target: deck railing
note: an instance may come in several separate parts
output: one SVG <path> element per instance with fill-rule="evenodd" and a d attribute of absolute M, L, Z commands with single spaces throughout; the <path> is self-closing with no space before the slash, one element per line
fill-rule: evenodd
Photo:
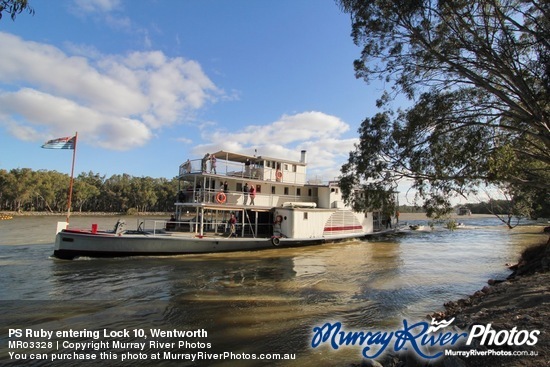
<path fill-rule="evenodd" d="M 200 218 L 194 217 L 186 220 L 138 220 L 138 231 L 153 235 L 165 235 L 174 232 L 201 233 L 201 223 Z M 245 220 L 243 224 L 239 217 L 236 226 L 236 233 L 237 237 L 246 236 L 258 237 L 258 233 L 262 234 L 271 233 L 273 229 L 273 224 L 260 223 L 256 224 Z M 202 224 L 202 233 L 207 234 L 230 235 L 230 227 L 228 218 L 211 217 L 203 219 Z"/>
<path fill-rule="evenodd" d="M 187 175 L 204 173 L 244 179 L 248 179 L 268 181 L 301 184 L 306 183 L 306 176 L 304 173 L 294 172 L 291 170 L 286 170 L 282 166 L 280 169 L 253 164 L 248 166 L 243 163 L 217 159 L 215 169 L 211 164 L 209 160 L 205 162 L 199 158 L 194 160 L 188 160 L 180 165 L 179 170 L 179 177 L 181 178 Z"/>
<path fill-rule="evenodd" d="M 265 206 L 274 207 L 282 205 L 285 202 L 317 202 L 317 196 L 306 197 L 298 195 L 270 194 L 265 194 L 259 193 L 255 195 L 254 205 L 249 194 L 245 203 L 245 194 L 240 191 L 230 191 L 224 192 L 220 190 L 210 189 L 201 189 L 193 188 L 191 189 L 183 190 L 179 193 L 176 204 L 187 204 L 191 203 L 204 204 L 236 205 L 259 206 Z M 218 195 L 222 193 L 225 195 Z"/>

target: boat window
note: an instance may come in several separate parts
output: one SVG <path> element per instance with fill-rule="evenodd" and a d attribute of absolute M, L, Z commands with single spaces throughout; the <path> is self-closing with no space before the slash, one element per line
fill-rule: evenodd
<path fill-rule="evenodd" d="M 303 215 L 303 219 L 306 220 L 308 219 L 308 212 L 304 212 Z"/>
<path fill-rule="evenodd" d="M 271 193 L 274 194 L 275 194 L 275 186 L 272 186 L 271 189 Z"/>
<path fill-rule="evenodd" d="M 256 192 L 257 194 L 261 193 L 261 185 L 256 185 Z"/>
<path fill-rule="evenodd" d="M 288 164 L 284 164 L 284 169 L 285 171 L 289 171 L 289 169 Z"/>
<path fill-rule="evenodd" d="M 242 183 L 237 183 L 236 186 L 236 190 L 237 192 L 241 192 L 242 191 L 242 187 L 243 187 Z"/>
<path fill-rule="evenodd" d="M 308 196 L 310 196 L 311 198 L 312 194 L 312 189 L 310 189 L 312 188 L 308 189 Z"/>
<path fill-rule="evenodd" d="M 301 188 L 297 188 L 297 196 L 301 196 Z"/>
<path fill-rule="evenodd" d="M 293 172 L 297 172 L 297 166 L 296 165 L 292 165 L 292 170 Z"/>
<path fill-rule="evenodd" d="M 284 189 L 284 195 L 289 195 L 289 189 L 290 188 L 286 187 Z"/>

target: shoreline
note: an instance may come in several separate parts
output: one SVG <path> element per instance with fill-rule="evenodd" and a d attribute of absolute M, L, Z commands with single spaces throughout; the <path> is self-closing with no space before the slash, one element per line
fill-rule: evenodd
<path fill-rule="evenodd" d="M 550 364 L 550 340 L 549 336 L 550 314 L 550 245 L 543 243 L 528 248 L 521 256 L 518 263 L 509 267 L 512 273 L 504 280 L 488 279 L 488 285 L 468 297 L 443 304 L 446 310 L 427 315 L 427 320 L 450 320 L 454 318 L 453 327 L 467 332 L 475 325 L 491 325 L 491 329 L 497 332 L 505 330 L 509 332 L 516 327 L 518 333 L 523 330 L 530 332 L 538 330 L 537 342 L 534 346 L 482 345 L 479 337 L 471 345 L 458 347 L 456 351 L 465 351 L 476 350 L 481 352 L 490 350 L 510 352 L 535 352 L 537 356 L 515 356 L 479 355 L 467 357 L 461 356 L 446 356 L 434 362 L 422 362 L 409 355 L 388 355 L 376 366 L 383 367 L 401 367 L 442 366 L 467 367 L 512 366 L 537 367 Z"/>

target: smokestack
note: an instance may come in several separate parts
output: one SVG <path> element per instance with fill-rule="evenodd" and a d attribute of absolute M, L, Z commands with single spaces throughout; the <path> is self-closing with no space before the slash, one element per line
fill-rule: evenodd
<path fill-rule="evenodd" d="M 306 162 L 306 150 L 302 150 L 301 153 L 300 163 L 301 163 L 305 164 Z"/>

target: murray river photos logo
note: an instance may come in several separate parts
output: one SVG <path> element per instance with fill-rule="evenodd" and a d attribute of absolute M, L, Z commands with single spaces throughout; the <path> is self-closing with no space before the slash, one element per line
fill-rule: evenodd
<path fill-rule="evenodd" d="M 448 321 L 444 320 L 438 322 L 433 318 L 431 324 L 425 321 L 410 324 L 407 320 L 403 320 L 403 328 L 392 331 L 344 331 L 341 322 L 326 323 L 322 326 L 313 327 L 313 334 L 311 344 L 312 348 L 316 348 L 322 345 L 327 345 L 335 350 L 348 346 L 357 346 L 362 348 L 361 354 L 364 358 L 373 359 L 381 356 L 384 352 L 393 350 L 395 352 L 406 351 L 415 353 L 420 357 L 426 359 L 436 359 L 442 356 L 445 350 L 464 344 L 471 345 L 476 337 L 479 345 L 488 346 L 520 346 L 525 345 L 532 346 L 536 344 L 538 340 L 539 330 L 528 331 L 524 330 L 519 330 L 515 327 L 511 330 L 503 330 L 497 331 L 491 328 L 491 324 L 473 326 L 469 333 L 444 330 L 452 325 L 454 318 Z"/>

